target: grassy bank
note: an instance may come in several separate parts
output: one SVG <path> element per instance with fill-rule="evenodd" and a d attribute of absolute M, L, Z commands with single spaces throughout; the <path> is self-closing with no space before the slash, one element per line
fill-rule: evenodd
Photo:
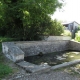
<path fill-rule="evenodd" d="M 5 65 L 5 58 L 2 53 L 2 42 L 10 41 L 14 41 L 16 39 L 10 38 L 0 37 L 0 80 L 5 77 L 11 73 L 12 73 L 12 69 L 7 65 L 7 61 Z"/>
<path fill-rule="evenodd" d="M 1 80 L 1 78 L 3 78 L 10 74 L 11 72 L 12 74 L 12 69 L 7 65 L 7 61 L 5 64 L 5 58 L 2 53 L 1 51 L 0 53 L 0 80 Z M 1 42 L 0 44 L 1 46 Z"/>

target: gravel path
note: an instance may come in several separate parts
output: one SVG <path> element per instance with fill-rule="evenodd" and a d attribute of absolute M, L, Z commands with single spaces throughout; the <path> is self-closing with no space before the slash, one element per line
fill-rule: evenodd
<path fill-rule="evenodd" d="M 10 75 L 4 79 L 1 80 L 80 80 L 80 75 L 73 75 L 69 73 L 71 72 L 67 72 L 67 71 L 66 67 L 65 69 L 55 70 L 51 71 L 51 70 L 46 72 L 40 73 L 29 73 L 27 72 L 23 69 L 19 67 L 12 62 L 8 61 L 10 62 L 6 62 L 9 63 L 9 67 L 10 66 L 14 69 L 14 73 Z M 68 68 L 68 70 L 69 70 L 69 69 Z"/>
<path fill-rule="evenodd" d="M 72 75 L 69 74 L 63 71 L 47 71 L 49 72 L 39 73 L 30 73 L 32 74 L 28 73 L 25 73 L 23 72 L 15 74 L 14 75 L 9 77 L 10 78 L 4 79 L 2 80 L 80 80 L 80 77 Z"/>

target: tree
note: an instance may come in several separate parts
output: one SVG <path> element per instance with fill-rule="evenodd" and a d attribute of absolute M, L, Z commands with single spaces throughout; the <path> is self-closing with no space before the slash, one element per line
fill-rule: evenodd
<path fill-rule="evenodd" d="M 1 35 L 4 36 L 5 34 L 5 29 L 4 31 L 5 24 L 6 26 L 4 19 L 5 21 L 5 9 L 6 5 L 2 3 L 4 2 L 2 1 L 0 1 L 0 37 Z"/>
<path fill-rule="evenodd" d="M 43 33 L 47 27 L 49 27 L 51 22 L 50 21 L 51 19 L 49 15 L 54 13 L 55 12 L 57 8 L 61 8 L 62 4 L 63 3 L 59 2 L 59 0 L 2 0 L 1 3 L 4 3 L 2 4 L 6 6 L 3 9 L 5 13 L 4 17 L 6 18 L 3 18 L 6 23 L 5 22 L 6 26 L 6 33 L 8 36 L 22 39 L 27 40 L 33 40 L 37 38 L 38 36 L 39 35 Z"/>

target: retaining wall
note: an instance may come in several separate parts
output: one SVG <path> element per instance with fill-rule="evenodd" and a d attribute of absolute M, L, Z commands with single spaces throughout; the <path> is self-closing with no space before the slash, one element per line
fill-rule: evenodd
<path fill-rule="evenodd" d="M 62 41 L 57 40 L 59 41 L 38 41 L 30 42 L 26 42 L 20 43 L 22 42 L 17 42 L 16 45 L 24 51 L 25 55 L 25 57 L 27 56 L 38 55 L 41 51 L 44 55 L 45 54 L 53 52 L 63 51 L 68 50 L 69 47 L 68 46 L 69 41 L 65 40 L 60 40 Z"/>

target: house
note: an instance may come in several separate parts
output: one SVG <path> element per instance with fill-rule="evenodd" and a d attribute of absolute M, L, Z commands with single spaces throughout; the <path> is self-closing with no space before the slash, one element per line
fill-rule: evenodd
<path fill-rule="evenodd" d="M 68 22 L 62 23 L 64 27 L 65 25 L 65 29 L 71 31 L 72 32 L 76 29 L 78 29 L 79 23 L 78 23 L 75 21 L 71 22 Z"/>
<path fill-rule="evenodd" d="M 65 25 L 65 30 L 69 30 L 72 34 L 73 39 L 75 37 L 75 33 L 78 28 L 78 27 L 80 24 L 75 21 L 71 21 L 73 22 L 70 22 L 62 23 L 64 27 Z"/>

